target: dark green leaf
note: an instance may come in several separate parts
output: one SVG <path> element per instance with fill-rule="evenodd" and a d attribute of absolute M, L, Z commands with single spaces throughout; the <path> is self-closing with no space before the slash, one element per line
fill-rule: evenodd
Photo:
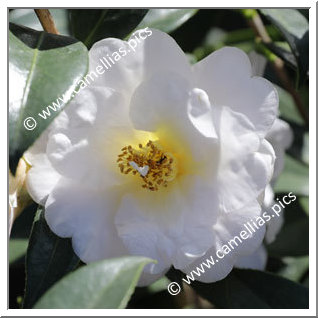
<path fill-rule="evenodd" d="M 123 39 L 136 27 L 148 11 L 147 9 L 94 9 L 70 9 L 70 18 L 72 30 L 72 34 L 78 39 L 80 40 L 89 48 L 97 41 L 110 37 L 120 38 Z"/>
<path fill-rule="evenodd" d="M 241 309 L 254 309 L 258 308 L 266 309 L 270 308 L 277 309 L 308 308 L 308 288 L 283 278 L 270 273 L 253 270 L 234 269 L 225 279 L 212 284 L 206 284 L 197 282 L 193 282 L 191 285 L 200 295 L 208 300 L 213 304 L 220 308 Z"/>
<path fill-rule="evenodd" d="M 10 168 L 14 174 L 16 166 L 20 158 L 24 152 L 35 140 L 39 136 L 71 98 L 73 90 L 77 87 L 79 80 L 86 74 L 88 66 L 88 55 L 86 47 L 81 43 L 74 39 L 67 37 L 41 32 L 11 24 L 10 23 L 9 44 L 9 99 L 10 103 L 9 108 L 9 140 Z M 29 117 L 33 117 L 37 124 L 33 130 L 26 129 L 24 120 Z M 43 115 L 43 109 L 50 112 L 46 119 L 42 118 L 39 113 Z M 47 107 L 54 102 L 60 104 L 55 107 L 56 111 Z M 28 121 L 30 127 L 33 122 Z"/>
<path fill-rule="evenodd" d="M 260 9 L 261 13 L 265 15 L 282 33 L 289 44 L 294 55 L 295 55 L 297 61 L 299 73 L 298 74 L 297 86 L 303 82 L 307 77 L 308 73 L 309 61 L 309 25 L 307 20 L 298 10 L 294 9 Z"/>
<path fill-rule="evenodd" d="M 65 239 L 57 237 L 49 228 L 44 217 L 44 208 L 39 208 L 35 218 L 28 246 L 26 261 L 26 287 L 24 303 L 24 308 L 32 308 L 36 301 L 55 283 L 65 275 L 76 268 L 79 263 L 79 259 L 74 253 L 72 247 L 71 239 Z"/>
<path fill-rule="evenodd" d="M 198 9 L 150 9 L 147 14 L 138 26 L 137 29 L 144 28 L 148 27 L 160 30 L 164 32 L 169 33 L 175 30 L 187 21 L 194 15 L 198 12 Z"/>
<path fill-rule="evenodd" d="M 144 266 L 152 261 L 143 257 L 131 257 L 104 260 L 90 264 L 81 268 L 64 278 L 50 289 L 38 302 L 34 308 L 79 308 L 83 309 L 94 308 L 125 308 L 134 290 Z"/>
<path fill-rule="evenodd" d="M 43 29 L 38 18 L 35 13 L 34 9 L 15 9 L 9 13 L 9 21 L 16 24 L 22 25 L 26 27 L 31 28 L 35 30 L 42 31 Z M 68 10 L 64 9 L 49 9 L 52 16 L 57 29 L 61 35 L 70 35 L 69 20 L 68 14 Z"/>

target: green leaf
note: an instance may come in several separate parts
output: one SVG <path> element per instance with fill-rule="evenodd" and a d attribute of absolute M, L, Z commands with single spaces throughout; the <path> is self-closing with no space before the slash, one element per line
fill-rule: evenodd
<path fill-rule="evenodd" d="M 282 173 L 279 177 L 277 182 L 274 188 L 275 192 L 288 192 L 292 191 L 295 195 L 303 195 L 308 196 L 309 192 L 309 170 L 308 165 L 304 164 L 287 155 L 285 157 L 285 165 L 284 169 Z"/>
<path fill-rule="evenodd" d="M 267 309 L 271 308 L 276 309 L 308 308 L 309 304 L 308 301 L 309 293 L 306 287 L 270 273 L 253 270 L 234 269 L 225 279 L 211 284 L 205 284 L 194 281 L 191 285 L 197 292 L 200 295 L 208 300 L 213 304 L 220 308 L 241 309 L 254 309 L 258 308 Z"/>
<path fill-rule="evenodd" d="M 42 27 L 40 22 L 33 9 L 15 9 L 9 13 L 9 21 L 16 24 L 22 25 L 29 28 L 40 31 L 43 31 L 43 27 Z M 69 23 L 68 10 L 64 9 L 49 9 L 52 16 L 57 29 L 61 35 L 65 35 L 70 36 L 70 28 Z"/>
<path fill-rule="evenodd" d="M 84 309 L 93 308 L 125 308 L 134 290 L 144 266 L 152 261 L 143 257 L 131 257 L 104 260 L 87 265 L 68 275 L 51 288 L 38 302 L 34 308 L 67 308 L 71 309 L 78 308 Z"/>
<path fill-rule="evenodd" d="M 198 12 L 198 9 L 150 9 L 147 14 L 138 26 L 137 29 L 145 28 L 147 27 L 157 29 L 167 33 L 174 31 L 187 21 L 194 15 Z"/>
<path fill-rule="evenodd" d="M 35 217 L 33 226 L 29 242 L 26 259 L 26 284 L 24 304 L 24 308 L 32 308 L 36 301 L 55 283 L 65 275 L 76 268 L 79 264 L 79 260 L 72 248 L 71 239 L 60 238 L 53 233 L 49 228 L 44 217 L 44 208 L 39 208 Z"/>
<path fill-rule="evenodd" d="M 9 244 L 9 262 L 10 264 L 13 263 L 23 256 L 25 255 L 27 248 L 28 244 L 28 240 L 26 239 L 10 239 Z"/>
<path fill-rule="evenodd" d="M 16 166 L 20 158 L 27 149 L 39 136 L 56 116 L 59 112 L 71 99 L 73 90 L 77 87 L 78 82 L 87 71 L 88 67 L 88 54 L 85 46 L 73 38 L 50 34 L 45 32 L 40 32 L 10 24 L 9 43 L 9 99 L 10 103 L 9 108 L 9 142 L 10 168 L 14 174 Z M 24 120 L 29 117 L 33 117 L 37 124 L 33 130 L 26 129 Z M 42 118 L 39 113 L 43 115 L 43 109 L 50 112 L 46 119 Z M 59 106 L 55 106 L 55 111 L 47 107 L 54 102 L 59 103 Z M 33 123 L 29 121 L 29 126 Z"/>
<path fill-rule="evenodd" d="M 298 10 L 294 9 L 260 9 L 261 13 L 265 15 L 282 33 L 289 44 L 292 51 L 296 58 L 299 70 L 298 75 L 297 86 L 304 81 L 307 76 L 309 64 L 309 25 L 307 20 Z"/>
<path fill-rule="evenodd" d="M 70 9 L 70 18 L 72 30 L 72 34 L 78 39 L 80 40 L 89 48 L 97 41 L 110 37 L 120 38 L 123 39 L 136 27 L 148 11 L 147 9 L 97 9 Z"/>

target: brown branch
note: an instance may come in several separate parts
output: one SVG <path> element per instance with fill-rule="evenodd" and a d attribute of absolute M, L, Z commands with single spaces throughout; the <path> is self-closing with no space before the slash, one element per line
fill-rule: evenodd
<path fill-rule="evenodd" d="M 59 33 L 55 25 L 53 18 L 48 9 L 34 9 L 35 12 L 44 30 L 49 33 L 55 34 L 59 34 Z"/>
<path fill-rule="evenodd" d="M 280 58 L 276 57 L 274 61 L 272 61 L 274 69 L 281 82 L 284 87 L 291 95 L 300 114 L 304 120 L 307 126 L 309 122 L 308 114 L 298 93 L 295 89 L 287 73 L 284 65 L 284 61 Z M 272 41 L 263 23 L 259 14 L 256 11 L 252 16 L 252 17 L 247 20 L 249 24 L 256 34 L 257 36 L 261 38 L 262 42 L 267 43 L 273 42 Z"/>

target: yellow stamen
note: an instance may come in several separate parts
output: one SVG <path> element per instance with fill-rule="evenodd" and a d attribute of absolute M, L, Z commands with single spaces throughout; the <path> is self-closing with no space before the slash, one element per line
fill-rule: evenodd
<path fill-rule="evenodd" d="M 153 141 L 149 140 L 145 146 L 139 144 L 137 150 L 130 145 L 129 145 L 122 148 L 122 153 L 118 155 L 118 166 L 121 172 L 122 173 L 127 174 L 131 173 L 135 175 L 139 172 L 138 176 L 142 178 L 143 182 L 142 187 L 151 191 L 157 191 L 162 187 L 167 187 L 169 182 L 173 181 L 177 174 L 177 160 L 173 154 L 169 152 L 165 152 L 157 141 Z"/>

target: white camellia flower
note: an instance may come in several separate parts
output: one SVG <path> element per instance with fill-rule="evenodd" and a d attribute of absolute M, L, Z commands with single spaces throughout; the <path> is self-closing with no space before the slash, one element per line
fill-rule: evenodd
<path fill-rule="evenodd" d="M 44 206 L 46 220 L 53 232 L 62 237 L 71 237 L 75 253 L 85 262 L 127 255 L 141 255 L 157 260 L 156 264 L 146 265 L 138 285 L 147 285 L 165 274 L 171 265 L 185 272 L 189 272 L 242 230 L 244 223 L 261 215 L 261 198 L 272 177 L 275 158 L 274 150 L 265 138 L 277 117 L 278 95 L 271 83 L 261 77 L 253 77 L 249 57 L 239 49 L 226 47 L 213 53 L 195 65 L 189 65 L 186 56 L 170 36 L 160 31 L 147 29 L 136 32 L 137 36 L 148 37 L 139 43 L 134 52 L 130 52 L 76 96 L 33 147 L 27 156 L 32 165 L 27 178 L 28 189 L 33 199 Z M 252 254 L 261 244 L 266 230 L 264 226 L 211 269 L 196 279 L 206 282 L 214 282 L 227 276 L 239 256 Z M 117 39 L 108 38 L 97 43 L 90 50 L 90 71 L 94 71 L 102 58 L 121 48 L 130 49 L 128 43 Z"/>

